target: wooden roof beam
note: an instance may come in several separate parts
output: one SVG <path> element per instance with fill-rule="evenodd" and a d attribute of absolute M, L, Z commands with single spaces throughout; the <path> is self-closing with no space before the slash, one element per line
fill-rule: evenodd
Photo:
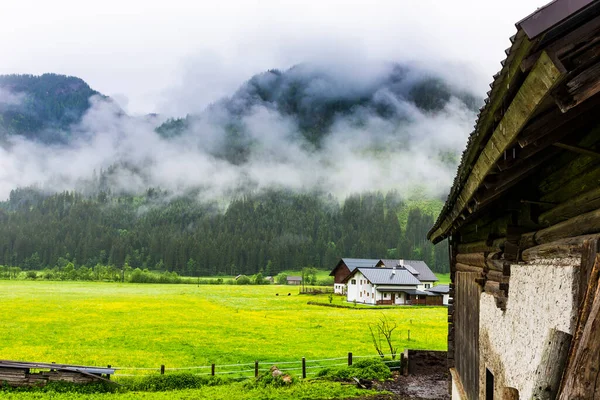
<path fill-rule="evenodd" d="M 432 233 L 431 238 L 436 243 L 448 231 L 477 191 L 487 174 L 495 165 L 501 155 L 513 142 L 539 106 L 554 87 L 561 79 L 563 75 L 560 70 L 546 53 L 542 53 L 531 71 L 519 89 L 499 124 L 479 156 L 460 193 L 452 209 L 438 228 Z"/>

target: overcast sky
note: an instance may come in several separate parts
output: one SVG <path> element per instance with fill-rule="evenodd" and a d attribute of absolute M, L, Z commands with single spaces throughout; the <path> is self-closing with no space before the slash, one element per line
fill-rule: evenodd
<path fill-rule="evenodd" d="M 363 1 L 339 0 L 220 0 L 216 1 L 154 0 L 0 0 L 0 74 L 56 72 L 81 77 L 95 89 L 114 98 L 130 113 L 157 112 L 172 115 L 182 114 L 230 93 L 253 74 L 271 68 L 284 69 L 300 62 L 352 62 L 368 60 L 409 61 L 439 64 L 443 62 L 467 69 L 477 78 L 469 84 L 483 97 L 493 74 L 498 71 L 516 22 L 545 4 L 544 0 L 471 1 L 467 0 L 367 0 Z"/>

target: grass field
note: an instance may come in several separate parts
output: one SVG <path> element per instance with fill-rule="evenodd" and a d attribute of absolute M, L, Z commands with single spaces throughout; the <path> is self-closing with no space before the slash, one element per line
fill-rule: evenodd
<path fill-rule="evenodd" d="M 444 350 L 446 346 L 446 309 L 442 308 L 352 309 L 341 309 L 306 305 L 307 301 L 328 301 L 326 296 L 297 295 L 297 288 L 287 286 L 165 285 L 77 282 L 0 281 L 0 305 L 3 311 L 3 321 L 0 325 L 0 354 L 6 359 L 127 367 L 157 367 L 164 363 L 168 368 L 251 362 L 255 360 L 277 362 L 292 360 L 343 357 L 350 351 L 357 355 L 375 355 L 367 325 L 384 314 L 398 323 L 397 343 L 400 348 L 431 349 Z M 411 332 L 411 342 L 406 340 L 408 328 Z M 336 296 L 333 301 L 342 303 L 343 298 Z"/>

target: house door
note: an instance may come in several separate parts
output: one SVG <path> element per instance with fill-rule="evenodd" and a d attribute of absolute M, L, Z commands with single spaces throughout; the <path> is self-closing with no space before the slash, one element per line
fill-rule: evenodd
<path fill-rule="evenodd" d="M 392 304 L 395 304 L 395 293 L 391 293 L 391 300 Z"/>

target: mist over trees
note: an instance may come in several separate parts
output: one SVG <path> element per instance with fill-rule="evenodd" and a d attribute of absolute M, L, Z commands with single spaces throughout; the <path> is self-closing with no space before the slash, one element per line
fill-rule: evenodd
<path fill-rule="evenodd" d="M 27 270 L 37 270 L 63 266 L 66 262 L 91 268 L 98 264 L 113 266 L 118 269 L 135 268 L 176 272 L 181 275 L 198 276 L 252 274 L 274 275 L 285 269 L 299 269 L 309 266 L 328 269 L 333 268 L 340 257 L 424 259 L 436 272 L 448 271 L 445 243 L 434 247 L 424 239 L 423 233 L 432 225 L 433 217 L 416 208 L 410 209 L 403 229 L 397 216 L 406 211 L 407 205 L 394 193 L 365 193 L 348 197 L 341 204 L 331 196 L 320 194 L 298 194 L 290 191 L 274 190 L 243 196 L 232 201 L 223 213 L 216 203 L 200 203 L 193 194 L 166 201 L 162 191 L 151 189 L 143 196 L 113 196 L 104 192 L 91 199 L 77 193 L 66 192 L 45 197 L 32 190 L 14 190 L 9 200 L 0 204 L 0 265 L 17 266 Z"/>
<path fill-rule="evenodd" d="M 0 265 L 30 269 L 49 267 L 106 265 L 119 269 L 134 268 L 174 271 L 181 275 L 256 274 L 274 275 L 281 270 L 309 267 L 332 268 L 340 257 L 422 259 L 436 271 L 448 270 L 445 244 L 433 247 L 425 238 L 438 210 L 405 201 L 419 192 L 418 200 L 440 200 L 448 189 L 479 100 L 444 78 L 406 65 L 383 63 L 372 70 L 336 69 L 303 63 L 284 71 L 270 70 L 253 76 L 233 94 L 185 117 L 166 120 L 158 115 L 129 116 L 114 102 L 90 88 L 82 79 L 53 74 L 0 76 L 0 201 L 0 233 Z"/>

